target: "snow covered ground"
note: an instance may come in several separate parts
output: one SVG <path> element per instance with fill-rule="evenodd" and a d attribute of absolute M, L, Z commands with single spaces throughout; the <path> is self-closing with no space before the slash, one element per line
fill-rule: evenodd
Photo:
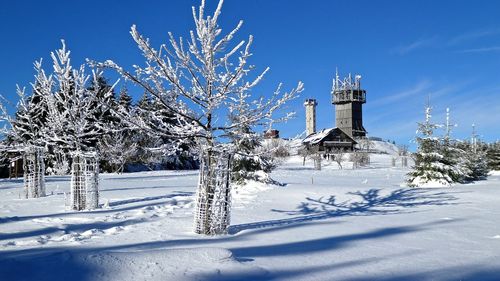
<path fill-rule="evenodd" d="M 337 170 L 335 164 L 328 164 L 320 171 L 312 170 L 312 162 L 303 167 L 300 158 L 292 158 L 272 174 L 274 178 L 288 185 L 283 187 L 254 184 L 235 190 L 230 234 L 219 237 L 203 237 L 192 233 L 192 210 L 197 171 L 169 171 L 147 172 L 118 175 L 101 175 L 101 202 L 107 206 L 91 212 L 65 211 L 64 193 L 69 191 L 69 177 L 47 177 L 48 196 L 40 199 L 19 199 L 22 180 L 0 180 L 0 280 L 300 280 L 500 280 L 500 174 L 491 175 L 486 181 L 446 188 L 413 189 L 401 186 L 406 169 L 390 167 L 391 155 L 374 155 L 370 168 Z"/>

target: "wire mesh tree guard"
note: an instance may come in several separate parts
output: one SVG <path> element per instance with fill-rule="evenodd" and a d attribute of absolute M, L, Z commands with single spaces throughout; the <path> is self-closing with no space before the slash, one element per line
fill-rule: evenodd
<path fill-rule="evenodd" d="M 71 179 L 70 209 L 76 210 L 93 209 L 98 208 L 99 204 L 99 163 L 97 153 L 93 152 L 84 153 L 82 152 L 76 152 L 72 154 Z"/>
<path fill-rule="evenodd" d="M 230 187 L 231 173 L 231 154 L 226 151 L 203 151 L 200 166 L 200 172 L 197 193 L 197 199 L 194 218 L 195 232 L 199 234 L 214 235 L 225 234 L 230 224 L 230 215 L 231 193 Z"/>
<path fill-rule="evenodd" d="M 44 158 L 44 148 L 36 146 L 28 146 L 23 152 L 23 159 L 24 181 L 24 186 L 25 198 L 37 198 L 46 196 L 45 187 L 45 180 L 44 175 L 45 171 Z"/>

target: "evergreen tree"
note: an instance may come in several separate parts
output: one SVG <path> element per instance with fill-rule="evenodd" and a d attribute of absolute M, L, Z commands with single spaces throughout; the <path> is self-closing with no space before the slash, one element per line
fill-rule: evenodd
<path fill-rule="evenodd" d="M 470 142 L 465 142 L 466 148 L 465 152 L 466 163 L 469 169 L 470 169 L 470 173 L 467 178 L 468 181 L 472 181 L 485 179 L 489 171 L 486 153 L 486 146 L 481 142 L 476 133 L 474 125 L 473 126 L 473 130 Z"/>
<path fill-rule="evenodd" d="M 499 171 L 500 169 L 500 141 L 496 141 L 496 142 L 489 144 L 487 148 L 486 154 L 488 165 L 489 170 L 495 171 Z"/>
<path fill-rule="evenodd" d="M 132 102 L 132 98 L 128 93 L 128 91 L 126 87 L 122 87 L 119 94 L 118 100 L 118 104 L 123 107 L 123 108 L 129 112 L 132 108 L 133 103 Z"/>
<path fill-rule="evenodd" d="M 465 162 L 464 156 L 465 152 L 458 144 L 460 143 L 459 141 L 451 138 L 452 128 L 456 125 L 451 124 L 450 117 L 450 111 L 448 107 L 446 110 L 446 122 L 444 126 L 445 132 L 444 136 L 441 141 L 440 147 L 440 151 L 443 156 L 442 162 L 449 168 L 448 173 L 453 182 L 464 182 L 470 173 L 468 166 L 464 164 Z"/>
<path fill-rule="evenodd" d="M 252 180 L 270 183 L 276 182 L 270 178 L 269 174 L 275 167 L 272 162 L 270 153 L 264 153 L 261 141 L 260 140 L 261 136 L 250 130 L 251 129 L 247 127 L 237 131 L 237 135 L 233 135 L 233 141 L 237 149 L 232 162 L 232 180 L 240 184 L 247 180 Z"/>
<path fill-rule="evenodd" d="M 450 176 L 453 172 L 454 169 L 442 154 L 440 139 L 433 135 L 435 129 L 439 128 L 438 125 L 431 123 L 431 108 L 428 104 L 425 109 L 425 121 L 422 123 L 418 123 L 418 133 L 420 134 L 416 139 L 418 145 L 418 149 L 414 156 L 415 156 L 415 164 L 411 172 L 407 174 L 408 178 L 407 181 L 409 186 L 415 187 L 436 186 L 450 186 L 453 180 Z"/>
<path fill-rule="evenodd" d="M 42 94 L 39 84 L 35 82 L 31 96 L 25 96 L 24 91 L 26 90 L 18 88 L 17 92 L 20 99 L 17 106 L 17 111 L 15 115 L 15 119 L 11 122 L 12 128 L 10 132 L 12 136 L 11 140 L 13 141 L 12 145 L 20 147 L 29 146 L 46 146 L 45 136 L 44 136 L 47 125 L 48 106 L 47 101 Z"/>

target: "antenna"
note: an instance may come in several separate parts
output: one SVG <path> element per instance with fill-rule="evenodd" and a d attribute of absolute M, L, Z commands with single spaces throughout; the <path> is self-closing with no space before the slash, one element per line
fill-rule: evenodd
<path fill-rule="evenodd" d="M 336 91 L 339 87 L 339 78 L 338 69 L 336 66 L 336 70 L 335 83 L 335 89 Z"/>
<path fill-rule="evenodd" d="M 355 88 L 358 90 L 362 89 L 361 88 L 360 83 L 360 79 L 361 81 L 362 76 L 358 74 L 359 75 L 355 75 Z"/>
<path fill-rule="evenodd" d="M 477 149 L 477 137 L 475 128 L 475 124 L 473 122 L 472 127 L 472 132 L 471 141 L 473 152 L 476 153 Z"/>

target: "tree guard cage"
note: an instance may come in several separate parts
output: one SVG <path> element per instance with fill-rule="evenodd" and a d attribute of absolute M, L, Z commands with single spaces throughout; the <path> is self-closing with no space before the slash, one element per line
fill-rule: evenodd
<path fill-rule="evenodd" d="M 99 202 L 99 165 L 98 158 L 96 153 L 87 153 L 77 152 L 72 155 L 71 185 L 70 208 L 74 210 L 93 209 L 98 208 Z"/>
<path fill-rule="evenodd" d="M 44 147 L 39 147 L 32 146 L 25 149 L 23 153 L 24 184 L 25 198 L 36 198 L 45 196 L 45 181 L 44 174 L 45 170 L 44 161 Z"/>
<path fill-rule="evenodd" d="M 230 215 L 231 193 L 230 187 L 231 171 L 231 154 L 225 151 L 221 152 L 217 151 L 203 151 L 202 153 L 198 186 L 196 207 L 194 216 L 195 232 L 199 234 L 214 235 L 225 234 L 230 224 Z"/>

